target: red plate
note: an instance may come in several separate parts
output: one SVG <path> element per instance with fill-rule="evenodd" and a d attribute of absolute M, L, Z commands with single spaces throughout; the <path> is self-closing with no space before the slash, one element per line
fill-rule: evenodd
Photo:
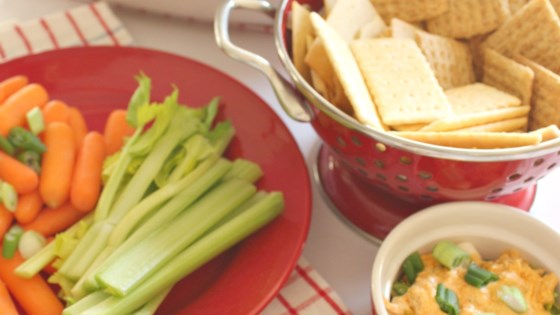
<path fill-rule="evenodd" d="M 173 83 L 180 89 L 180 101 L 191 106 L 200 106 L 206 104 L 216 95 L 222 98 L 219 119 L 230 119 L 238 132 L 227 153 L 230 158 L 241 156 L 258 163 L 266 174 L 259 182 L 259 189 L 284 191 L 286 203 L 285 212 L 272 223 L 177 284 L 157 314 L 255 314 L 261 311 L 276 295 L 289 276 L 299 257 L 308 232 L 311 208 L 311 194 L 309 178 L 304 160 L 290 132 L 269 106 L 249 89 L 229 76 L 203 64 L 171 54 L 150 50 L 134 48 L 99 47 L 95 48 L 75 48 L 44 53 L 23 58 L 0 65 L 0 79 L 17 74 L 26 74 L 30 80 L 44 85 L 52 99 L 59 99 L 81 109 L 87 119 L 90 129 L 102 130 L 107 115 L 113 109 L 126 107 L 131 94 L 136 87 L 135 75 L 142 71 L 152 78 L 154 99 L 160 100 L 170 92 Z"/>

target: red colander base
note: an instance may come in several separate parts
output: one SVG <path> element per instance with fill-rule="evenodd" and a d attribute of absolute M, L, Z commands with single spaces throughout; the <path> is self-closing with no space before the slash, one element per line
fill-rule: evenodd
<path fill-rule="evenodd" d="M 318 151 L 315 167 L 315 177 L 322 191 L 325 198 L 330 204 L 331 209 L 346 223 L 354 230 L 368 239 L 378 243 L 385 238 L 392 228 L 408 216 L 434 203 L 421 204 L 409 202 L 394 196 L 379 188 L 368 184 L 361 178 L 341 165 L 335 158 L 335 154 L 323 144 Z M 536 192 L 536 184 L 512 194 L 494 199 L 492 202 L 505 204 L 528 211 L 532 205 Z"/>

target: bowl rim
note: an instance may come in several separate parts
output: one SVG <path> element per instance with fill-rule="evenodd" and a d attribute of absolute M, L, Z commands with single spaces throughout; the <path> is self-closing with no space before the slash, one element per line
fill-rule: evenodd
<path fill-rule="evenodd" d="M 560 153 L 560 138 L 542 142 L 538 145 L 509 148 L 491 149 L 467 149 L 447 147 L 418 142 L 393 135 L 389 133 L 377 130 L 369 126 L 360 123 L 355 119 L 342 111 L 319 94 L 301 75 L 296 69 L 292 61 L 284 40 L 284 34 L 288 27 L 284 21 L 288 20 L 286 16 L 286 9 L 291 2 L 297 0 L 283 0 L 276 12 L 273 27 L 273 32 L 277 53 L 286 71 L 299 92 L 318 109 L 337 122 L 349 129 L 381 143 L 414 154 L 436 158 L 474 162 L 498 162 L 529 159 L 543 156 L 555 152 Z"/>
<path fill-rule="evenodd" d="M 480 201 L 458 201 L 443 203 L 428 207 L 410 216 L 397 225 L 389 234 L 381 245 L 377 252 L 372 266 L 370 286 L 370 297 L 373 304 L 372 307 L 376 311 L 378 315 L 387 315 L 386 309 L 382 306 L 375 305 L 383 305 L 383 299 L 386 293 L 381 289 L 375 289 L 384 287 L 381 278 L 381 271 L 386 271 L 388 265 L 394 267 L 398 263 L 398 270 L 402 261 L 395 262 L 392 264 L 386 262 L 386 255 L 395 247 L 390 247 L 399 234 L 403 233 L 412 226 L 416 226 L 420 223 L 430 219 L 444 215 L 450 216 L 450 214 L 463 216 L 480 216 L 482 211 L 489 211 L 493 212 L 492 217 L 502 220 L 504 216 L 524 221 L 532 226 L 532 230 L 537 229 L 543 234 L 551 237 L 550 242 L 555 242 L 560 243 L 560 234 L 555 230 L 544 222 L 535 217 L 529 213 L 517 208 L 502 204 Z M 524 247 L 520 245 L 516 249 L 529 255 L 542 250 L 528 245 L 537 243 L 528 238 Z M 426 246 L 434 242 L 433 235 L 426 237 L 426 241 L 417 241 L 421 246 Z M 507 247 L 512 246 L 498 237 L 492 241 L 504 244 Z M 511 229 L 496 229 L 496 231 L 504 231 L 512 233 L 515 232 Z M 538 260 L 542 262 L 555 255 L 550 254 L 546 257 Z M 476 233 L 473 233 L 472 237 L 482 237 Z M 552 271 L 556 273 L 560 270 L 560 266 Z M 448 238 L 462 238 L 453 235 Z M 547 266 L 551 266 L 551 263 L 543 263 Z M 560 294 L 560 285 L 556 289 Z M 560 262 L 560 257 L 555 259 Z M 440 226 L 444 228 L 444 222 Z M 560 278 L 560 273 L 556 275 Z"/>

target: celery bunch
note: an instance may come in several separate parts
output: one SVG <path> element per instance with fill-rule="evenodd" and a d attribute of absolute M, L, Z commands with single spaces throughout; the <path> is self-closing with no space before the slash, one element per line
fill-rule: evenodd
<path fill-rule="evenodd" d="M 214 98 L 207 106 L 200 108 L 189 108 L 178 103 L 178 93 L 176 89 L 161 103 L 152 103 L 150 96 L 151 82 L 147 76 L 141 75 L 137 77 L 139 84 L 129 103 L 127 120 L 136 130 L 120 151 L 106 160 L 103 172 L 104 188 L 90 222 L 76 226 L 74 230 L 88 228 L 85 232 L 57 236 L 57 241 L 48 246 L 23 265 L 18 273 L 29 278 L 51 260 L 58 257 L 58 270 L 49 280 L 62 286 L 62 297 L 70 303 L 63 314 L 152 314 L 176 282 L 209 260 L 226 250 L 278 216 L 285 206 L 282 193 L 258 191 L 254 184 L 263 173 L 255 163 L 242 159 L 231 161 L 222 156 L 234 135 L 234 129 L 229 121 L 214 123 L 218 108 L 218 100 Z M 65 248 L 64 256 L 56 248 Z"/>

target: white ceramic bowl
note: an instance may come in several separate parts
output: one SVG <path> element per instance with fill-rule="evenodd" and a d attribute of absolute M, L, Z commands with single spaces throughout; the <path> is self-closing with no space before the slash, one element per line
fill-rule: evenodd
<path fill-rule="evenodd" d="M 397 227 L 393 229 L 381 245 L 375 258 L 372 273 L 372 285 L 371 290 L 373 307 L 377 315 L 388 315 L 383 302 L 385 298 L 389 299 L 392 284 L 398 275 L 401 265 L 408 255 L 417 250 L 422 253 L 431 251 L 432 247 L 440 240 L 463 241 L 468 241 L 472 242 L 484 258 L 494 259 L 507 249 L 515 248 L 532 264 L 543 268 L 560 276 L 560 234 L 545 224 L 529 214 L 518 209 L 503 205 L 485 202 L 451 202 L 430 207 L 418 212 L 401 222 Z"/>

